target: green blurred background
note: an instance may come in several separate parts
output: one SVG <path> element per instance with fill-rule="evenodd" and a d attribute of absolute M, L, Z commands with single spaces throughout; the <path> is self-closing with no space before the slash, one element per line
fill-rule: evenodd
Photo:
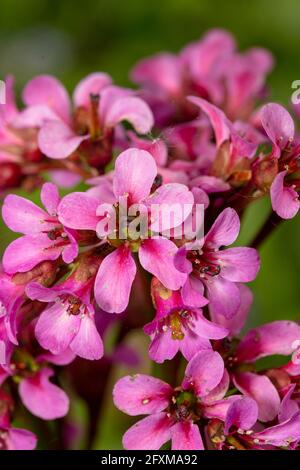
<path fill-rule="evenodd" d="M 163 50 L 177 51 L 190 41 L 197 39 L 208 29 L 214 27 L 226 28 L 234 34 L 241 50 L 253 46 L 263 46 L 271 50 L 275 58 L 275 68 L 268 82 L 270 86 L 270 100 L 289 106 L 292 80 L 300 79 L 299 56 L 300 37 L 299 32 L 300 5 L 298 0 L 254 0 L 250 1 L 186 0 L 141 1 L 137 0 L 86 0 L 82 2 L 71 0 L 0 0 L 0 79 L 8 73 L 14 73 L 18 92 L 34 74 L 49 73 L 57 75 L 71 91 L 78 80 L 86 74 L 96 70 L 109 72 L 119 85 L 129 85 L 128 72 L 134 63 L 144 56 Z M 257 279 L 252 285 L 255 296 L 255 301 L 249 321 L 250 326 L 275 319 L 285 318 L 300 319 L 299 279 L 300 263 L 300 252 L 298 247 L 300 231 L 299 219 L 295 219 L 280 225 L 261 249 L 262 268 Z M 266 217 L 270 208 L 268 200 L 263 200 L 256 204 L 247 212 L 239 242 L 245 243 L 252 238 Z M 114 430 L 111 423 L 105 438 L 98 442 L 97 447 L 115 448 L 120 445 L 120 430 Z M 1 251 L 12 235 L 1 225 Z"/>

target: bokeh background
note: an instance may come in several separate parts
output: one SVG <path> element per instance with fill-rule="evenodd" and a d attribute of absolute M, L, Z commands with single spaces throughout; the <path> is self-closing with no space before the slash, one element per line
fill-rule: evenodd
<path fill-rule="evenodd" d="M 241 50 L 253 46 L 262 46 L 270 49 L 275 58 L 275 68 L 268 81 L 270 89 L 270 100 L 279 102 L 290 107 L 291 82 L 300 78 L 299 55 L 299 20 L 300 6 L 298 0 L 252 0 L 248 2 L 226 0 L 151 0 L 86 0 L 82 2 L 71 0 L 0 0 L 0 80 L 10 73 L 15 75 L 18 94 L 27 80 L 36 74 L 45 73 L 54 74 L 66 84 L 67 88 L 71 91 L 79 79 L 93 71 L 105 71 L 111 74 L 117 84 L 129 86 L 128 72 L 135 62 L 144 56 L 163 50 L 177 51 L 190 41 L 197 39 L 208 29 L 214 27 L 226 28 L 234 34 Z M 300 320 L 300 253 L 299 246 L 300 226 L 299 217 L 279 226 L 261 249 L 262 268 L 257 279 L 252 285 L 255 299 L 248 327 L 272 320 L 286 318 Z M 111 406 L 107 406 L 105 418 L 102 422 L 99 437 L 94 444 L 96 448 L 120 448 L 120 434 L 128 424 Z M 261 200 L 248 210 L 244 221 L 239 243 L 244 243 L 251 240 L 266 217 L 270 208 L 268 200 Z M 0 229 L 0 253 L 13 235 L 1 224 Z M 84 407 L 79 401 L 75 407 L 79 409 L 78 416 L 84 415 Z M 107 403 L 112 400 L 108 396 Z"/>

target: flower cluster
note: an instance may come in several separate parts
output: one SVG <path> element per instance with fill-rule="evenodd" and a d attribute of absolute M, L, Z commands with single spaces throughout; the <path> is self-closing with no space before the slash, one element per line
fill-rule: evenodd
<path fill-rule="evenodd" d="M 70 400 L 61 385 L 84 398 L 88 404 L 91 420 L 90 441 L 95 431 L 95 420 L 114 362 L 131 366 L 139 364 L 139 354 L 126 344 L 126 336 L 134 329 L 142 329 L 145 342 L 149 342 L 149 363 L 171 362 L 165 377 L 163 365 L 154 367 L 158 378 L 142 374 L 123 377 L 114 386 L 113 399 L 116 407 L 130 415 L 148 415 L 125 432 L 123 444 L 126 449 L 158 449 L 170 441 L 173 449 L 300 449 L 300 325 L 291 321 L 274 321 L 241 334 L 252 304 L 252 292 L 246 284 L 256 279 L 260 266 L 258 247 L 268 232 L 268 222 L 250 247 L 232 246 L 237 240 L 244 211 L 253 201 L 265 196 L 270 197 L 272 208 L 271 220 L 293 218 L 299 210 L 299 177 L 300 139 L 290 113 L 277 103 L 261 104 L 266 94 L 265 78 L 272 68 L 272 57 L 268 51 L 254 47 L 242 54 L 237 51 L 233 37 L 225 31 L 211 30 L 199 41 L 189 45 L 178 54 L 161 54 L 143 60 L 134 67 L 130 77 L 141 89 L 133 90 L 117 87 L 106 73 L 91 73 L 76 86 L 71 102 L 63 85 L 53 76 L 37 76 L 24 87 L 22 98 L 25 106 L 20 111 L 14 101 L 11 76 L 6 79 L 6 105 L 0 105 L 0 188 L 3 199 L 2 218 L 9 229 L 21 235 L 6 247 L 1 263 L 0 282 L 0 449 L 33 449 L 37 439 L 31 432 L 13 427 L 12 422 L 21 404 L 40 420 L 54 420 L 68 415 Z M 31 190 L 40 187 L 41 206 L 16 194 L 6 194 L 11 189 Z M 257 360 L 278 354 L 287 357 L 284 366 L 261 369 Z M 113 345 L 107 346 L 106 333 L 113 322 L 118 332 Z M 66 435 L 71 423 L 65 418 L 61 430 Z M 59 187 L 69 188 L 68 194 L 61 198 Z"/>

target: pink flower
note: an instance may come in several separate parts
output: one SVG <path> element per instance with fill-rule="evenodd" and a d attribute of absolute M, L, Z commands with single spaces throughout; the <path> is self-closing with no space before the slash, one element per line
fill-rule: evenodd
<path fill-rule="evenodd" d="M 113 187 L 115 203 L 100 204 L 98 199 L 86 193 L 74 193 L 65 197 L 59 205 L 59 218 L 62 223 L 72 228 L 96 230 L 99 237 L 105 237 L 110 244 L 118 248 L 105 257 L 100 266 L 95 283 L 95 297 L 98 304 L 104 311 L 119 313 L 125 310 L 129 299 L 131 288 L 136 272 L 136 265 L 132 256 L 131 252 L 138 252 L 139 260 L 143 268 L 157 277 L 167 288 L 178 289 L 185 281 L 186 275 L 178 271 L 174 265 L 174 256 L 177 251 L 176 245 L 168 239 L 157 234 L 181 225 L 191 212 L 194 200 L 193 195 L 185 185 L 173 183 L 161 186 L 152 193 L 151 189 L 157 174 L 157 168 L 153 157 L 146 151 L 135 149 L 128 149 L 120 154 L 116 160 L 113 181 Z M 116 235 L 113 227 L 111 232 L 109 222 L 116 217 L 116 211 L 122 211 L 124 201 L 129 208 L 141 204 L 146 211 L 146 221 L 148 225 L 148 212 L 154 204 L 160 209 L 152 215 L 149 230 L 155 233 L 156 238 L 147 238 L 133 239 L 120 233 Z M 174 218 L 164 217 L 164 209 L 175 206 Z M 188 211 L 183 209 L 188 206 Z"/>
<path fill-rule="evenodd" d="M 278 415 L 280 408 L 280 397 L 278 391 L 275 386 L 267 375 L 259 374 L 255 373 L 250 366 L 249 371 L 243 371 L 243 366 L 253 363 L 260 358 L 275 355 L 291 355 L 295 349 L 295 341 L 299 339 L 300 331 L 300 327 L 297 323 L 288 321 L 276 321 L 266 324 L 249 331 L 239 344 L 235 353 L 232 351 L 228 354 L 229 360 L 225 362 L 235 385 L 241 393 L 254 399 L 258 406 L 258 416 L 261 422 L 266 422 L 271 421 Z"/>
<path fill-rule="evenodd" d="M 294 137 L 295 128 L 293 120 L 289 113 L 280 105 L 276 103 L 269 103 L 264 105 L 260 111 L 260 115 L 261 123 L 268 137 L 273 144 L 273 148 L 272 155 L 277 158 L 279 158 L 282 150 L 284 150 L 293 141 Z"/>
<path fill-rule="evenodd" d="M 293 147 L 295 128 L 293 120 L 289 113 L 281 105 L 274 103 L 269 103 L 261 108 L 260 115 L 261 123 L 273 146 L 272 150 L 271 157 L 278 159 L 278 172 L 273 181 L 270 190 L 271 201 L 273 210 L 283 219 L 289 219 L 294 217 L 300 209 L 300 203 L 298 193 L 298 182 L 297 175 L 298 167 L 299 149 L 297 146 Z M 293 173 L 297 174 L 293 179 Z"/>
<path fill-rule="evenodd" d="M 153 277 L 152 284 L 152 297 L 156 310 L 156 315 L 153 321 L 146 325 L 144 328 L 145 333 L 151 337 L 151 342 L 149 350 L 149 355 L 151 359 L 159 363 L 167 359 L 171 359 L 180 351 L 187 360 L 190 360 L 198 351 L 212 348 L 208 339 L 217 339 L 224 338 L 228 332 L 226 329 L 211 322 L 204 317 L 202 310 L 185 305 L 179 291 L 169 291 L 157 280 Z"/>
<path fill-rule="evenodd" d="M 23 350 L 17 350 L 16 355 L 12 354 L 9 366 L 4 369 L 0 370 L 1 383 L 8 378 L 13 377 L 19 385 L 19 395 L 25 407 L 34 415 L 42 419 L 47 420 L 57 419 L 66 415 L 69 408 L 69 399 L 63 390 L 48 379 L 54 375 L 54 371 L 45 364 L 50 363 L 57 365 L 65 365 L 69 363 L 74 359 L 74 355 L 67 350 L 62 355 L 42 354 L 34 359 L 30 354 Z"/>
<path fill-rule="evenodd" d="M 240 447 L 237 448 L 264 450 L 271 450 L 275 447 L 287 447 L 292 449 L 294 445 L 298 443 L 300 439 L 300 412 L 296 411 L 289 416 L 286 416 L 284 420 L 279 420 L 279 424 L 274 425 L 261 430 L 256 429 L 256 423 L 258 419 L 258 408 L 256 402 L 252 399 L 248 397 L 244 397 L 233 402 L 228 409 L 225 422 L 224 431 L 224 439 L 217 444 L 218 450 L 224 450 L 234 448 L 234 445 L 230 447 L 230 436 L 235 437 Z"/>
<path fill-rule="evenodd" d="M 77 355 L 86 359 L 94 360 L 99 359 L 103 356 L 103 344 L 95 324 L 94 317 L 94 309 L 90 301 L 92 283 L 81 284 L 70 279 L 51 288 L 44 287 L 36 283 L 32 283 L 28 285 L 26 291 L 29 298 L 43 302 L 47 302 L 49 304 L 41 314 L 36 324 L 35 331 L 36 336 L 40 344 L 43 348 L 48 350 L 53 354 L 60 354 L 69 348 Z"/>
<path fill-rule="evenodd" d="M 85 141 L 98 139 L 100 148 L 102 139 L 111 139 L 111 132 L 118 123 L 125 120 L 129 121 L 138 133 L 148 133 L 153 125 L 152 114 L 148 106 L 130 90 L 123 89 L 112 85 L 110 77 L 103 73 L 93 73 L 84 78 L 77 86 L 73 94 L 74 112 L 72 116 L 70 100 L 64 87 L 54 78 L 46 75 L 37 77 L 28 83 L 24 91 L 24 100 L 28 107 L 28 113 L 34 114 L 41 108 L 47 108 L 51 113 L 42 125 L 38 138 L 39 147 L 44 154 L 51 158 L 62 159 L 70 155 Z M 103 158 L 110 159 L 111 155 L 107 156 L 103 146 Z"/>
<path fill-rule="evenodd" d="M 13 427 L 9 426 L 9 427 L 0 425 L 0 450 L 34 450 L 37 443 L 37 439 L 35 435 L 31 432 L 27 430 Z"/>
<path fill-rule="evenodd" d="M 251 248 L 238 247 L 222 250 L 221 246 L 227 246 L 234 242 L 238 235 L 240 227 L 238 215 L 233 209 L 227 207 L 218 217 L 202 241 L 192 243 L 181 248 L 176 255 L 175 262 L 178 269 L 188 274 L 188 278 L 182 289 L 182 298 L 187 305 L 196 306 L 203 305 L 205 295 L 209 301 L 209 307 L 212 315 L 222 315 L 228 318 L 233 317 L 239 310 L 241 303 L 240 289 L 237 283 L 252 281 L 256 276 L 259 269 L 259 259 L 257 251 Z"/>
<path fill-rule="evenodd" d="M 4 268 L 8 273 L 23 272 L 28 271 L 41 262 L 47 260 L 56 260 L 61 254 L 63 259 L 66 263 L 70 263 L 76 258 L 78 251 L 77 243 L 71 231 L 61 225 L 57 217 L 57 209 L 59 202 L 59 195 L 56 187 L 51 183 L 45 183 L 42 188 L 41 193 L 41 199 L 47 211 L 42 209 L 29 200 L 23 198 L 15 195 L 10 195 L 5 198 L 4 204 L 2 210 L 2 216 L 7 226 L 13 231 L 22 233 L 25 235 L 12 242 L 6 249 L 3 258 L 3 264 Z"/>
<path fill-rule="evenodd" d="M 172 450 L 203 450 L 204 447 L 197 423 L 201 417 L 214 418 L 225 420 L 227 410 L 231 403 L 240 397 L 234 396 L 224 398 L 229 384 L 222 360 L 219 354 L 210 350 L 204 350 L 195 355 L 186 368 L 185 377 L 180 387 L 174 389 L 166 383 L 158 379 L 145 375 L 137 375 L 124 377 L 118 381 L 114 388 L 113 395 L 115 405 L 122 411 L 132 416 L 145 414 L 149 415 L 131 427 L 125 434 L 123 438 L 124 448 L 132 450 L 137 449 L 156 450 L 168 441 L 172 439 Z"/>

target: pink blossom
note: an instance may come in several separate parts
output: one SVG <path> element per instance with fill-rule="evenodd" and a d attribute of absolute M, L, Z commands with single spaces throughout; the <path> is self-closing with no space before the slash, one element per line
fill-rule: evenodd
<path fill-rule="evenodd" d="M 211 315 L 222 315 L 228 318 L 233 317 L 239 310 L 241 303 L 240 290 L 237 283 L 252 281 L 256 277 L 259 267 L 259 258 L 256 250 L 249 248 L 233 248 L 221 250 L 220 246 L 227 246 L 234 242 L 238 235 L 240 226 L 238 215 L 233 209 L 227 207 L 218 217 L 203 240 L 180 249 L 176 256 L 175 263 L 178 269 L 188 274 L 188 279 L 182 289 L 182 298 L 187 305 L 196 306 L 203 305 L 204 297 L 208 298 Z"/>
<path fill-rule="evenodd" d="M 167 288 L 177 289 L 184 283 L 186 276 L 175 268 L 173 260 L 178 247 L 170 240 L 161 236 L 136 240 L 132 240 L 128 237 L 124 239 L 119 235 L 115 241 L 115 233 L 110 231 L 108 223 L 115 213 L 115 207 L 122 211 L 122 198 L 125 198 L 129 208 L 132 204 L 143 204 L 149 212 L 153 203 L 163 208 L 164 204 L 172 205 L 178 203 L 174 221 L 170 222 L 168 218 L 164 218 L 163 212 L 158 211 L 150 224 L 150 229 L 157 233 L 180 225 L 190 213 L 182 210 L 185 205 L 189 206 L 191 211 L 194 198 L 192 194 L 185 185 L 175 183 L 161 186 L 153 193 L 150 192 L 157 173 L 157 168 L 153 158 L 147 151 L 135 149 L 128 149 L 117 157 L 113 179 L 113 190 L 115 198 L 115 205 L 110 203 L 101 205 L 96 197 L 83 193 L 73 193 L 63 199 L 59 207 L 59 218 L 62 223 L 72 228 L 96 230 L 99 237 L 105 237 L 112 245 L 116 244 L 117 249 L 105 257 L 100 266 L 95 283 L 95 297 L 98 304 L 104 311 L 120 313 L 125 310 L 128 303 L 131 288 L 136 272 L 136 266 L 131 252 L 138 251 L 139 260 L 144 269 L 156 276 Z"/>
<path fill-rule="evenodd" d="M 37 77 L 29 83 L 24 91 L 27 105 L 31 106 L 33 110 L 41 103 L 50 103 L 50 109 L 55 113 L 43 125 L 39 133 L 38 140 L 41 151 L 50 158 L 59 159 L 65 158 L 72 154 L 86 139 L 110 139 L 111 132 L 118 123 L 125 120 L 129 121 L 138 133 L 146 133 L 150 131 L 153 124 L 152 113 L 146 104 L 131 91 L 111 85 L 111 78 L 105 73 L 95 73 L 88 76 L 79 83 L 74 92 L 74 117 L 72 117 L 70 101 L 62 85 L 51 77 L 47 76 Z M 103 158 L 109 158 L 105 154 L 105 148 L 103 148 Z"/>
<path fill-rule="evenodd" d="M 224 375 L 224 369 L 223 362 L 219 354 L 210 350 L 204 350 L 195 355 L 186 368 L 185 377 L 180 387 L 174 390 L 166 383 L 158 379 L 141 374 L 125 377 L 119 380 L 113 389 L 114 404 L 122 411 L 132 416 L 144 414 L 149 415 L 131 427 L 124 435 L 123 442 L 125 449 L 136 449 L 157 450 L 167 441 L 172 440 L 172 450 L 203 450 L 204 446 L 197 423 L 202 415 L 209 418 L 225 419 L 228 406 L 239 397 L 233 396 L 224 399 L 228 386 L 228 376 Z"/>
<path fill-rule="evenodd" d="M 29 298 L 43 302 L 47 302 L 49 304 L 41 314 L 36 324 L 35 331 L 36 337 L 43 348 L 49 350 L 53 355 L 61 354 L 69 348 L 76 354 L 81 357 L 92 360 L 99 359 L 103 356 L 103 344 L 95 324 L 94 317 L 94 309 L 90 301 L 92 285 L 90 282 L 83 285 L 70 279 L 52 288 L 47 288 L 35 283 L 29 284 L 26 291 Z"/>
<path fill-rule="evenodd" d="M 3 258 L 3 264 L 4 268 L 8 273 L 23 272 L 28 271 L 41 262 L 47 260 L 56 260 L 61 255 L 65 262 L 71 262 L 76 258 L 78 250 L 77 243 L 71 230 L 62 226 L 57 217 L 57 210 L 60 198 L 56 187 L 51 183 L 45 183 L 41 191 L 41 199 L 47 211 L 42 209 L 29 200 L 15 195 L 10 195 L 6 197 L 2 210 L 2 217 L 9 228 L 13 231 L 23 233 L 24 235 L 11 243 L 6 249 Z"/>
<path fill-rule="evenodd" d="M 202 310 L 185 305 L 179 291 L 169 291 L 153 277 L 152 284 L 152 296 L 156 309 L 156 315 L 154 319 L 144 327 L 144 332 L 151 337 L 151 343 L 149 349 L 149 357 L 159 363 L 167 359 L 171 359 L 180 351 L 187 360 L 190 360 L 198 351 L 212 348 L 208 339 L 219 339 L 225 337 L 228 332 L 225 328 L 221 327 L 206 319 L 203 314 Z"/>

